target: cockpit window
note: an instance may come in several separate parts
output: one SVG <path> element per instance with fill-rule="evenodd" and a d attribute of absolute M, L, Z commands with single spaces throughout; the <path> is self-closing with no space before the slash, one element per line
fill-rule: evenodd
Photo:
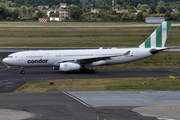
<path fill-rule="evenodd" d="M 8 56 L 8 58 L 13 58 L 13 56 Z"/>

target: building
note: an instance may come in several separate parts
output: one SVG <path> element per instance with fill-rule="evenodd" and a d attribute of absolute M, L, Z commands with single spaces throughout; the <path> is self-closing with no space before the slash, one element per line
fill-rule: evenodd
<path fill-rule="evenodd" d="M 50 8 L 47 12 L 47 16 L 50 17 L 50 13 L 52 12 L 55 13 L 59 12 L 59 8 L 55 8 L 55 10 L 52 9 L 54 8 Z M 58 16 L 57 15 L 57 17 L 58 17 Z"/>
<path fill-rule="evenodd" d="M 55 13 L 54 12 L 54 11 L 51 7 L 47 12 L 47 16 L 49 17 L 51 12 Z"/>
<path fill-rule="evenodd" d="M 47 19 L 45 18 L 39 18 L 39 22 L 43 22 L 43 23 L 47 22 Z"/>
<path fill-rule="evenodd" d="M 91 9 L 90 13 L 92 14 L 99 13 L 99 9 Z"/>
<path fill-rule="evenodd" d="M 42 9 L 44 7 L 47 9 L 50 7 L 46 5 L 43 6 L 37 6 L 37 9 Z"/>
<path fill-rule="evenodd" d="M 125 9 L 121 10 L 116 10 L 116 14 L 127 13 L 129 13 L 128 9 Z"/>
<path fill-rule="evenodd" d="M 145 19 L 146 23 L 161 23 L 166 20 L 165 19 L 164 17 L 163 17 L 146 17 L 146 21 Z"/>
<path fill-rule="evenodd" d="M 59 20 L 61 21 L 65 19 L 67 16 L 68 18 L 68 11 L 67 4 L 65 3 L 60 3 L 59 12 Z"/>
<path fill-rule="evenodd" d="M 172 12 L 179 12 L 179 10 L 175 8 L 175 9 L 172 10 Z"/>

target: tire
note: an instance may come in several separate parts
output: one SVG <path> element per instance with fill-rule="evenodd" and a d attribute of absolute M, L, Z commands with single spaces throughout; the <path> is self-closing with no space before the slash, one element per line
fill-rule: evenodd
<path fill-rule="evenodd" d="M 25 71 L 23 70 L 22 69 L 21 74 L 25 74 Z"/>
<path fill-rule="evenodd" d="M 95 71 L 96 70 L 92 69 L 88 71 L 91 73 L 95 73 Z"/>

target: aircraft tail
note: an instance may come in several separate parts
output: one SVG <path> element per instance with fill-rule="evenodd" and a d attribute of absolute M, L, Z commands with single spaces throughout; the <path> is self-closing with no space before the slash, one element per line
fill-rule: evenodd
<path fill-rule="evenodd" d="M 172 21 L 166 21 L 162 22 L 162 24 L 148 37 L 145 42 L 138 46 L 137 48 L 163 48 L 165 44 L 167 38 L 171 25 Z"/>

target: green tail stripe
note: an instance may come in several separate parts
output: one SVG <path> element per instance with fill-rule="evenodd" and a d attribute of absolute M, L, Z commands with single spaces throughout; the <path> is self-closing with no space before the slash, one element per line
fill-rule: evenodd
<path fill-rule="evenodd" d="M 167 37 L 169 32 L 171 25 L 172 21 L 167 21 Z"/>
<path fill-rule="evenodd" d="M 162 47 L 162 23 L 156 30 L 156 47 Z"/>
<path fill-rule="evenodd" d="M 145 42 L 145 48 L 151 48 L 151 36 L 149 36 L 147 40 Z"/>

